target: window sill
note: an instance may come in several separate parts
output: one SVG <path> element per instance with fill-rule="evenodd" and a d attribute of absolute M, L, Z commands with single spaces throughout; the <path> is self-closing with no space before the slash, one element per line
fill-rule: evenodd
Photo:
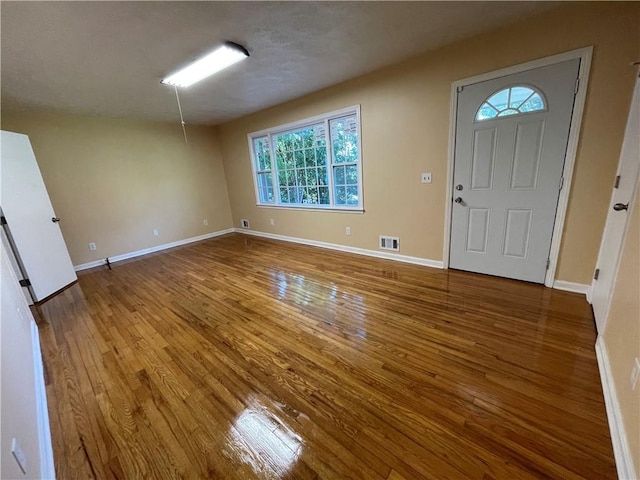
<path fill-rule="evenodd" d="M 275 209 L 280 210 L 294 210 L 311 211 L 320 212 L 343 213 L 358 214 L 362 214 L 366 211 L 361 207 L 353 208 L 325 207 L 312 207 L 292 206 L 272 205 L 260 204 L 255 205 L 259 208 Z"/>

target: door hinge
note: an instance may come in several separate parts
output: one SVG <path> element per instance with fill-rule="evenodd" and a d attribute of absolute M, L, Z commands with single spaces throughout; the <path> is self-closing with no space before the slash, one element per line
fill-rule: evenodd
<path fill-rule="evenodd" d="M 550 259 L 547 259 L 546 266 L 546 270 L 548 270 L 550 266 Z"/>
<path fill-rule="evenodd" d="M 618 189 L 619 187 L 621 176 L 619 175 L 617 175 L 615 180 L 614 187 L 614 188 Z"/>
<path fill-rule="evenodd" d="M 564 176 L 562 176 L 560 180 L 559 189 L 560 190 L 562 190 L 564 183 Z"/>
<path fill-rule="evenodd" d="M 7 225 L 6 217 L 5 216 L 1 216 L 0 219 L 0 225 Z"/>
<path fill-rule="evenodd" d="M 576 80 L 575 86 L 574 95 L 578 93 L 580 85 L 580 79 L 579 76 Z"/>
<path fill-rule="evenodd" d="M 599 268 L 595 270 L 593 279 L 596 280 L 598 280 L 600 272 L 600 269 Z"/>
<path fill-rule="evenodd" d="M 28 279 L 23 279 L 19 281 L 19 283 L 21 287 L 30 287 L 31 285 L 31 283 L 29 279 L 27 278 Z"/>

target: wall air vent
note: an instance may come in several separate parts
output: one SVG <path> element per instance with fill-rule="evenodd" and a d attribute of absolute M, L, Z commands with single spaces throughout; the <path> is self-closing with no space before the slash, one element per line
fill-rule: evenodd
<path fill-rule="evenodd" d="M 399 251 L 399 237 L 379 236 L 379 248 L 384 250 L 388 250 Z"/>
<path fill-rule="evenodd" d="M 246 228 L 246 229 L 250 228 L 249 221 L 246 219 L 241 219 L 241 224 L 242 228 Z"/>

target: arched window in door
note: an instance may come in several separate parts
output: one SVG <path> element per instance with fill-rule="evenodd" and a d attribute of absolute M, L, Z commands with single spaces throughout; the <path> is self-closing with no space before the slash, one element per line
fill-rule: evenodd
<path fill-rule="evenodd" d="M 542 93 L 530 86 L 522 85 L 517 85 L 494 93 L 486 100 L 482 104 L 478 110 L 475 117 L 476 122 L 488 120 L 500 117 L 515 115 L 546 110 L 546 103 Z"/>

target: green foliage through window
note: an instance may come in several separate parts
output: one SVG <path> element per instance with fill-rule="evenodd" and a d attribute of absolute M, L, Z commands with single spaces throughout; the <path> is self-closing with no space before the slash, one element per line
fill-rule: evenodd
<path fill-rule="evenodd" d="M 281 131 L 275 130 L 267 134 L 251 137 L 258 198 L 258 203 L 272 205 L 353 208 L 361 208 L 360 155 L 358 137 L 359 133 L 358 116 L 355 112 L 333 117 L 329 116 L 306 126 Z"/>

